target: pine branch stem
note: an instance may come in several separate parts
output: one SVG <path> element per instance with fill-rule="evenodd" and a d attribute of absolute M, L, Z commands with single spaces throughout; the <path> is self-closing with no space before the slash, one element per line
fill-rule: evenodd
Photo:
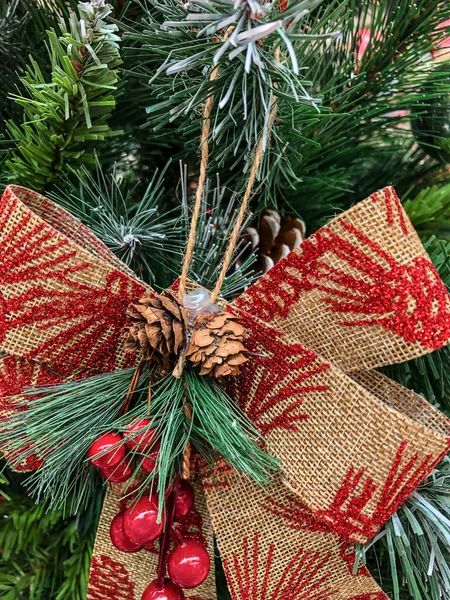
<path fill-rule="evenodd" d="M 164 530 L 160 538 L 160 545 L 157 572 L 157 577 L 158 585 L 162 587 L 166 572 L 167 556 L 171 535 L 174 530 L 173 526 L 177 496 L 180 484 L 179 476 L 177 476 L 172 485 L 171 490 L 166 501 L 166 521 Z"/>

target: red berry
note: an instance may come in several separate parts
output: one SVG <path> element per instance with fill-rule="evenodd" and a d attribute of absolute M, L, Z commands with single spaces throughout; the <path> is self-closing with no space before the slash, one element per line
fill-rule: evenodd
<path fill-rule="evenodd" d="M 148 429 L 140 434 L 135 433 L 150 426 L 151 420 L 149 419 L 141 419 L 133 422 L 124 433 L 125 438 L 132 434 L 136 435 L 125 442 L 128 448 L 140 451 L 144 451 L 155 444 L 156 433 L 155 429 Z"/>
<path fill-rule="evenodd" d="M 151 474 L 155 470 L 156 464 L 156 460 L 158 455 L 158 451 L 150 453 L 148 456 L 146 456 L 142 462 L 141 467 L 146 473 Z"/>
<path fill-rule="evenodd" d="M 164 516 L 159 524 L 157 521 L 158 517 L 158 495 L 152 496 L 143 496 L 134 504 L 127 508 L 124 514 L 123 530 L 126 536 L 132 541 L 138 544 L 143 545 L 147 544 L 160 536 L 164 527 Z"/>
<path fill-rule="evenodd" d="M 92 464 L 101 469 L 114 467 L 120 463 L 124 458 L 126 454 L 126 449 L 123 444 L 119 445 L 123 438 L 119 434 L 113 433 L 108 433 L 101 436 L 100 438 L 93 442 L 88 451 L 88 458 Z"/>
<path fill-rule="evenodd" d="M 102 469 L 102 473 L 105 478 L 109 481 L 113 483 L 117 483 L 127 481 L 133 475 L 133 470 L 132 463 L 130 459 L 125 458 L 118 466 Z"/>
<path fill-rule="evenodd" d="M 186 481 L 181 481 L 178 493 L 175 504 L 175 513 L 174 517 L 175 521 L 181 522 L 183 520 L 188 516 L 192 509 L 194 505 L 195 501 L 195 494 L 193 489 L 191 485 Z"/>
<path fill-rule="evenodd" d="M 198 542 L 190 541 L 181 544 L 172 551 L 168 556 L 167 560 L 168 574 L 175 584 L 182 588 L 190 589 L 198 586 L 204 582 L 209 573 L 210 567 L 210 559 L 207 551 L 203 545 Z"/>
<path fill-rule="evenodd" d="M 171 581 L 170 579 L 166 578 L 161 586 L 157 580 L 152 581 L 148 587 L 145 590 L 142 596 L 141 600 L 185 600 L 185 596 L 182 590 Z"/>
<path fill-rule="evenodd" d="M 126 552 L 136 552 L 140 550 L 142 546 L 131 541 L 124 535 L 123 530 L 123 513 L 119 513 L 112 521 L 110 527 L 110 534 L 111 540 L 114 546 L 120 550 Z"/>

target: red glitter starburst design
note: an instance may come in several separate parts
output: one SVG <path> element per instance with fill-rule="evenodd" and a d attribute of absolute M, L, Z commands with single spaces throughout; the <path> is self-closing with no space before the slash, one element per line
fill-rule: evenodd
<path fill-rule="evenodd" d="M 256 356 L 242 366 L 239 376 L 229 383 L 228 392 L 233 396 L 260 431 L 265 435 L 276 429 L 299 431 L 301 422 L 309 417 L 301 408 L 306 395 L 327 391 L 330 387 L 322 382 L 320 376 L 330 368 L 329 364 L 321 361 L 315 353 L 305 348 L 302 344 L 289 341 L 283 333 L 273 328 L 269 332 L 267 326 L 239 310 L 239 321 L 251 335 L 245 346 Z"/>
<path fill-rule="evenodd" d="M 383 592 L 371 592 L 373 593 L 369 593 L 361 594 L 348 598 L 348 600 L 389 600 L 389 597 Z"/>
<path fill-rule="evenodd" d="M 379 489 L 371 477 L 366 476 L 364 469 L 359 470 L 349 469 L 332 502 L 327 509 L 312 511 L 294 496 L 288 495 L 282 502 L 270 499 L 263 508 L 285 520 L 288 527 L 297 530 L 319 531 L 337 533 L 345 543 L 349 543 L 372 538 L 380 528 L 405 501 L 425 478 L 438 460 L 429 454 L 420 462 L 417 453 L 413 454 L 403 466 L 408 443 L 404 441 L 398 449 L 394 461 L 374 507 L 368 515 L 367 507 Z M 446 455 L 447 451 L 443 453 L 442 458 Z"/>
<path fill-rule="evenodd" d="M 374 482 L 372 478 L 366 475 L 364 469 L 358 470 L 350 468 L 328 509 L 317 511 L 313 511 L 316 518 L 327 525 L 329 529 L 337 533 L 345 540 L 353 542 L 372 538 L 380 528 L 390 517 L 407 499 L 425 478 L 438 460 L 430 454 L 420 461 L 417 453 L 413 454 L 402 467 L 408 443 L 405 441 L 400 445 L 391 468 L 373 509 L 368 513 L 367 508 L 369 503 L 375 496 L 379 488 Z M 446 450 L 441 458 L 447 454 Z"/>
<path fill-rule="evenodd" d="M 386 220 L 389 225 L 393 226 L 397 219 L 404 236 L 408 235 L 408 230 L 405 216 L 405 212 L 402 207 L 400 200 L 394 189 L 389 187 L 380 192 L 376 192 L 369 197 L 374 202 L 379 202 L 382 193 L 382 201 L 384 202 L 386 210 Z"/>
<path fill-rule="evenodd" d="M 33 385 L 43 385 L 41 386 L 55 385 L 62 382 L 62 378 L 58 375 L 48 370 L 41 364 L 15 356 L 9 355 L 4 355 L 0 360 L 0 409 L 17 411 L 26 410 L 26 406 L 22 405 L 14 396 L 18 396 L 22 393 L 24 389 Z"/>
<path fill-rule="evenodd" d="M 275 544 L 270 544 L 265 556 L 261 554 L 258 533 L 255 533 L 252 540 L 245 538 L 243 542 L 243 551 L 241 557 L 234 553 L 232 561 L 225 559 L 223 564 L 229 585 L 229 590 L 233 600 L 328 600 L 338 593 L 326 584 L 332 574 L 327 570 L 328 556 L 321 555 L 317 552 L 300 549 L 293 555 L 277 582 L 273 591 L 268 591 L 269 579 L 273 585 L 272 569 L 274 565 L 274 558 Z"/>
<path fill-rule="evenodd" d="M 94 556 L 92 560 L 87 597 L 87 600 L 135 600 L 134 590 L 135 584 L 131 579 L 128 572 L 123 564 L 103 554 L 98 557 Z"/>
<path fill-rule="evenodd" d="M 285 319 L 304 293 L 314 290 L 322 291 L 321 300 L 328 309 L 335 313 L 357 316 L 360 318 L 341 320 L 341 326 L 379 326 L 399 336 L 409 343 L 417 342 L 429 349 L 437 349 L 446 343 L 450 334 L 450 306 L 448 292 L 431 261 L 421 256 L 412 259 L 409 264 L 402 264 L 348 221 L 342 217 L 339 222 L 345 237 L 325 227 L 303 242 L 298 251 L 292 252 L 268 272 L 260 281 L 249 288 L 243 296 L 235 302 L 238 307 L 268 322 L 278 318 Z M 396 200 L 388 194 L 385 198 L 388 223 L 393 223 Z M 403 215 L 403 210 L 399 207 L 399 215 Z"/>
<path fill-rule="evenodd" d="M 60 375 L 70 375 L 76 367 L 83 366 L 85 375 L 103 372 L 115 369 L 118 342 L 126 317 L 126 308 L 134 298 L 142 295 L 144 287 L 113 268 L 108 273 L 104 273 L 104 282 L 83 280 L 82 273 L 86 274 L 91 266 L 89 262 L 75 261 L 79 248 L 63 236 L 55 234 L 54 230 L 43 222 L 31 227 L 32 213 L 28 213 L 9 231 L 8 223 L 18 202 L 17 198 L 5 193 L 0 204 L 0 233 L 3 243 L 0 253 L 0 284 L 4 286 L 16 286 L 19 291 L 22 284 L 24 290 L 14 294 L 14 287 L 7 298 L 5 292 L 0 299 L 0 340 L 4 339 L 7 332 L 33 325 L 37 332 L 47 332 L 45 341 L 23 355 L 34 360 L 56 364 Z"/>

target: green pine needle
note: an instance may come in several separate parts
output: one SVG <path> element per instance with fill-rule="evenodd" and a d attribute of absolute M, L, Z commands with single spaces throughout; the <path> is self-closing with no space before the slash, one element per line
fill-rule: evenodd
<path fill-rule="evenodd" d="M 103 140 L 113 133 L 107 122 L 115 105 L 114 93 L 118 82 L 117 68 L 121 63 L 118 43 L 120 39 L 115 33 L 118 26 L 107 24 L 105 20 L 112 10 L 109 4 L 99 4 L 95 1 L 79 3 L 80 18 L 72 11 L 68 21 L 61 24 L 62 35 L 58 36 L 54 30 L 48 31 L 49 58 L 51 63 L 51 81 L 47 80 L 36 61 L 32 57 L 25 76 L 20 79 L 25 95 L 15 94 L 15 100 L 24 110 L 23 124 L 19 125 L 12 121 L 7 122 L 8 133 L 15 145 L 15 150 L 7 164 L 11 180 L 42 191 L 63 173 L 76 166 L 93 164 L 92 144 Z"/>
<path fill-rule="evenodd" d="M 96 469 L 86 461 L 88 448 L 101 434 L 110 431 L 110 424 L 118 417 L 135 369 L 127 369 L 46 388 L 34 388 L 28 391 L 27 410 L 13 416 L 4 426 L 0 435 L 1 444 L 13 467 L 35 454 L 45 458 L 44 465 L 28 477 L 26 484 L 32 495 L 38 501 L 45 500 L 52 509 L 64 510 L 73 515 L 87 506 L 101 480 Z"/>

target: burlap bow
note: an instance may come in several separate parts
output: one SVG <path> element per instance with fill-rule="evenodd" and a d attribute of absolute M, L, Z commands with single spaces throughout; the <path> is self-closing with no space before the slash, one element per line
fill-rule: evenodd
<path fill-rule="evenodd" d="M 203 474 L 204 495 L 198 491 L 197 513 L 187 532 L 211 540 L 210 520 L 214 529 L 233 600 L 378 600 L 386 597 L 363 566 L 353 575 L 354 551 L 352 544 L 369 540 L 449 450 L 450 422 L 426 401 L 375 371 L 376 367 L 408 360 L 443 346 L 450 337 L 450 298 L 405 214 L 392 188 L 386 188 L 344 213 L 306 241 L 226 309 L 238 315 L 250 334 L 247 345 L 257 355 L 245 364 L 239 377 L 228 382 L 228 390 L 266 436 L 269 451 L 281 460 L 283 470 L 277 481 L 265 491 L 239 477 L 220 463 L 214 473 Z M 22 188 L 9 186 L 0 203 L 0 329 L 2 414 L 13 412 L 24 387 L 38 383 L 52 383 L 116 369 L 126 364 L 121 335 L 128 303 L 149 289 L 77 220 L 45 198 Z M 130 556 L 117 551 L 109 541 L 108 527 L 119 503 L 119 486 L 108 493 L 95 547 L 88 599 L 137 600 L 153 575 L 154 555 L 151 549 Z M 206 583 L 186 597 L 211 600 L 215 595 L 212 574 Z"/>

